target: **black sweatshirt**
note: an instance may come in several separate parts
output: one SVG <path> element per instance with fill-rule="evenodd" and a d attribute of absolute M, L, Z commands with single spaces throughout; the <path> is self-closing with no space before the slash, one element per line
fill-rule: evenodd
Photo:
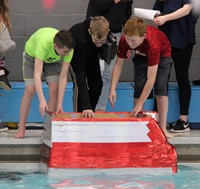
<path fill-rule="evenodd" d="M 132 14 L 132 8 L 133 0 L 129 0 L 126 2 L 120 2 L 117 4 L 115 4 L 114 0 L 89 0 L 88 8 L 87 9 L 86 18 L 97 16 L 104 16 L 108 20 L 110 24 L 110 28 L 113 33 L 116 33 L 121 32 L 122 28 L 125 23 L 130 17 Z"/>
<path fill-rule="evenodd" d="M 75 43 L 74 54 L 71 63 L 74 72 L 76 76 L 76 81 L 75 81 L 78 87 L 79 92 L 79 96 L 83 109 L 83 110 L 88 109 L 92 109 L 89 96 L 87 83 L 86 80 L 86 73 L 87 61 L 89 57 L 96 57 L 96 63 L 94 60 L 94 64 L 99 64 L 98 59 L 99 48 L 95 46 L 88 31 L 90 23 L 90 19 L 88 19 L 83 22 L 77 24 L 71 27 L 69 30 L 72 34 L 75 40 L 76 45 Z"/>

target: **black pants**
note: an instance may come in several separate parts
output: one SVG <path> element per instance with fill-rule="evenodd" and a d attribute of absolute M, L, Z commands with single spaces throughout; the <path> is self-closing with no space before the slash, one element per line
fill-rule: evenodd
<path fill-rule="evenodd" d="M 194 44 L 187 44 L 187 46 L 183 49 L 173 48 L 172 46 L 172 56 L 174 63 L 175 71 L 179 89 L 179 95 L 180 111 L 180 115 L 188 115 L 190 102 L 191 96 L 191 88 L 189 80 L 189 67 Z"/>

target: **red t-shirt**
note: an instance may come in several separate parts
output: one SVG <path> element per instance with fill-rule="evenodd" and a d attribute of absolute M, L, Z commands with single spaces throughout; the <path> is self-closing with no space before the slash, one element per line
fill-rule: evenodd
<path fill-rule="evenodd" d="M 125 35 L 122 36 L 120 40 L 119 45 L 117 56 L 120 58 L 126 58 L 127 52 L 129 50 L 134 50 L 136 54 L 136 56 L 146 56 L 148 59 L 148 66 L 152 66 L 160 63 L 160 58 L 163 57 L 171 57 L 171 46 L 169 41 L 167 37 L 163 32 L 156 28 L 151 26 L 147 26 L 146 35 L 147 33 L 146 37 L 141 45 L 134 49 L 131 49 L 127 42 L 126 43 Z"/>

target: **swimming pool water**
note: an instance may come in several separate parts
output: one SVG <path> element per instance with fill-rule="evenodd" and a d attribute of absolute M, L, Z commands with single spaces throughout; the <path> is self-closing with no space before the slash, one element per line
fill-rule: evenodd
<path fill-rule="evenodd" d="M 196 189 L 200 188 L 200 164 L 178 164 L 178 174 L 160 174 L 157 172 L 153 171 L 147 174 L 143 173 L 135 173 L 133 168 L 134 174 L 117 174 L 95 173 L 91 170 L 90 174 L 86 175 L 59 175 L 52 177 L 43 173 L 39 172 L 39 170 L 35 168 L 31 168 L 25 165 L 21 165 L 15 166 L 11 164 L 11 168 L 3 163 L 0 167 L 0 189 L 64 189 Z"/>

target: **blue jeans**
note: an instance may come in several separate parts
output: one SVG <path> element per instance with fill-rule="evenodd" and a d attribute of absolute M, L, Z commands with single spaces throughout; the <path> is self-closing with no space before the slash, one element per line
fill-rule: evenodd
<path fill-rule="evenodd" d="M 104 68 L 102 72 L 102 77 L 103 85 L 100 97 L 99 98 L 98 102 L 96 106 L 95 110 L 99 110 L 104 111 L 106 110 L 108 98 L 110 90 L 111 80 L 112 76 L 112 72 L 117 56 L 111 61 L 111 63 L 109 65 L 105 62 L 103 60 Z M 117 38 L 117 39 L 118 44 L 121 36 L 121 33 L 115 33 L 115 34 Z"/>

